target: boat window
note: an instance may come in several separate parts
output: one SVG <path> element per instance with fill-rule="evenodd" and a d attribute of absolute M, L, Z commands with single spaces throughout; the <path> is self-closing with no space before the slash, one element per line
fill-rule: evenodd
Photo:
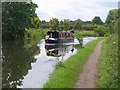
<path fill-rule="evenodd" d="M 52 33 L 49 31 L 48 30 L 47 35 L 50 35 Z"/>
<path fill-rule="evenodd" d="M 64 34 L 65 38 L 67 35 L 66 31 Z"/>
<path fill-rule="evenodd" d="M 58 32 L 50 32 L 50 38 L 58 38 Z"/>

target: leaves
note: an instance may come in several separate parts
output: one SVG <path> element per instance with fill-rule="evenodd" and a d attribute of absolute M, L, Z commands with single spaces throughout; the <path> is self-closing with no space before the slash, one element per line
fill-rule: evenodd
<path fill-rule="evenodd" d="M 78 19 L 75 21 L 74 28 L 75 29 L 80 30 L 82 27 L 82 20 Z"/>
<path fill-rule="evenodd" d="M 96 31 L 100 36 L 104 36 L 107 32 L 108 34 L 109 27 L 105 26 L 99 26 L 95 29 L 95 33 Z"/>
<path fill-rule="evenodd" d="M 50 20 L 49 25 L 52 30 L 54 30 L 58 29 L 59 25 L 59 22 L 57 18 L 53 18 L 51 19 Z"/>
<path fill-rule="evenodd" d="M 118 19 L 119 19 L 119 11 L 118 11 L 119 9 L 113 9 L 109 11 L 108 16 L 107 16 L 106 21 L 105 21 L 106 25 L 108 25 L 110 29 L 109 31 L 110 33 L 114 33 L 117 30 L 117 26 L 118 26 L 117 24 L 118 24 Z M 116 26 L 117 25 L 117 26 Z"/>
<path fill-rule="evenodd" d="M 69 19 L 64 19 L 64 27 L 63 27 L 65 31 L 68 31 L 70 27 L 70 24 Z"/>
<path fill-rule="evenodd" d="M 17 37 L 23 37 L 24 35 L 25 28 L 29 28 L 32 27 L 31 18 L 36 17 L 37 17 L 36 13 L 35 12 L 35 8 L 37 8 L 37 5 L 31 2 L 32 3 L 20 2 L 4 2 L 2 5 L 2 29 L 3 29 L 2 33 L 3 39 L 15 39 Z"/>
<path fill-rule="evenodd" d="M 93 24 L 102 25 L 103 23 L 99 16 L 95 16 L 92 20 L 92 22 Z"/>

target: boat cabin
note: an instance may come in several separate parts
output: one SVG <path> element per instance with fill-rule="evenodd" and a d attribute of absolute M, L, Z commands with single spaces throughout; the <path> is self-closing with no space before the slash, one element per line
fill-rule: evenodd
<path fill-rule="evenodd" d="M 46 37 L 45 42 L 48 43 L 58 43 L 62 41 L 63 42 L 71 42 L 72 41 L 73 43 L 74 35 L 74 31 L 60 31 L 57 30 L 53 31 L 48 31 Z"/>

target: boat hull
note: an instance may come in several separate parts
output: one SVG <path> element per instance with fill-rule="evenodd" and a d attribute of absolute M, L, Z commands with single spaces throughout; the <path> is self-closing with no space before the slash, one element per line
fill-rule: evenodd
<path fill-rule="evenodd" d="M 73 43 L 74 42 L 74 38 L 68 38 L 64 39 L 53 39 L 55 40 L 49 39 L 47 39 L 46 38 L 45 43 L 57 44 L 66 43 Z"/>

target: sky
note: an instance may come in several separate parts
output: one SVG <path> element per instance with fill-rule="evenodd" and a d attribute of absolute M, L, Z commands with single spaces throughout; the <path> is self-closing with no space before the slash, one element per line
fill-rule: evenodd
<path fill-rule="evenodd" d="M 38 5 L 38 9 L 37 7 L 36 12 L 38 16 L 41 19 L 39 20 L 44 20 L 48 21 L 52 18 L 56 18 L 60 20 L 68 19 L 73 20 L 75 20 L 79 18 L 80 19 L 84 21 L 90 21 L 96 16 L 100 16 L 100 17 L 104 23 L 105 19 L 106 20 L 107 15 L 109 11 L 110 10 L 116 8 L 118 8 L 118 4 L 119 0 L 31 0 Z"/>

